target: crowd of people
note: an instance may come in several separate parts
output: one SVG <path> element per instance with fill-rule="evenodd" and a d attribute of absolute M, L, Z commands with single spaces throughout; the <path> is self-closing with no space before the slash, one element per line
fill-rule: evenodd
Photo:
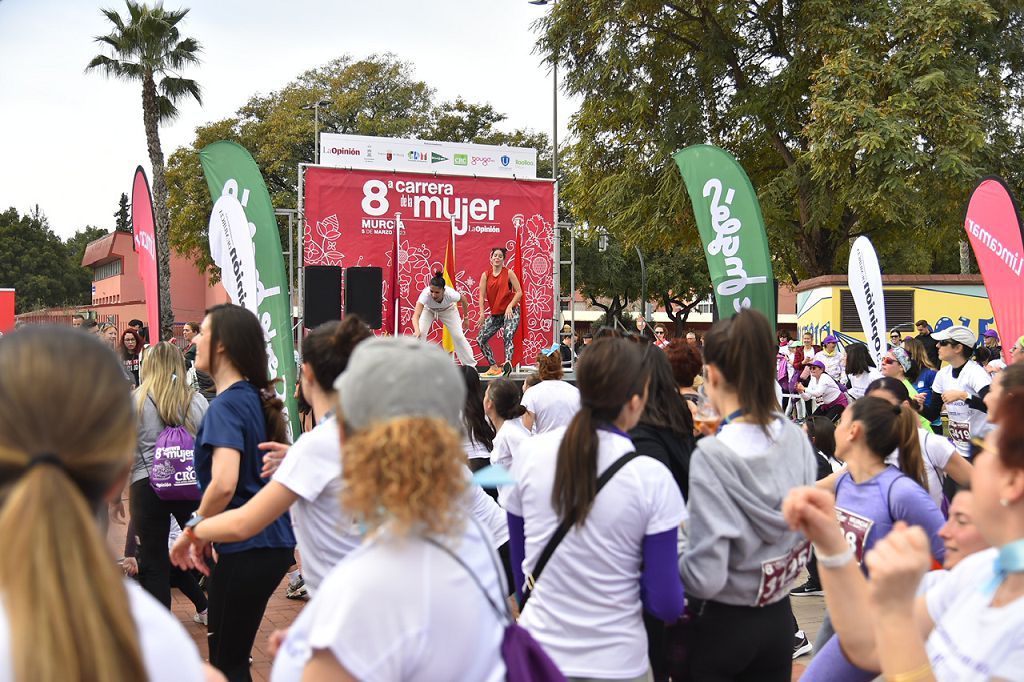
<path fill-rule="evenodd" d="M 915 338 L 894 332 L 879 367 L 864 345 L 774 332 L 760 312 L 745 310 L 693 338 L 668 338 L 665 325 L 638 324 L 635 332 L 600 329 L 573 348 L 571 333 L 536 357 L 536 371 L 520 387 L 490 356 L 484 378 L 467 362 L 458 306 L 469 307 L 437 277 L 423 290 L 412 337 L 378 338 L 354 315 L 310 330 L 302 340 L 298 387 L 309 414 L 293 443 L 285 410 L 268 376 L 263 329 L 252 312 L 230 304 L 211 307 L 201 324 L 187 323 L 182 344 L 152 343 L 136 329 L 30 327 L 0 338 L 0 535 L 0 680 L 249 680 L 252 649 L 269 599 L 286 577 L 310 598 L 293 624 L 271 636 L 272 680 L 791 680 L 793 658 L 814 650 L 805 680 L 1021 680 L 1024 582 L 1024 362 L 1002 362 L 998 336 L 955 325 L 934 333 L 922 320 Z M 490 275 L 496 283 L 478 302 L 489 332 L 511 339 L 521 291 L 495 250 Z M 208 628 L 207 660 L 168 610 L 174 586 L 195 604 L 194 621 Z M 828 614 L 816 637 L 798 624 L 789 599 L 824 594 Z M 119 573 L 104 539 L 106 524 L 127 515 L 130 549 Z M 435 319 L 449 327 L 464 367 L 422 337 Z M 1008 357 L 1024 357 L 1024 340 L 1018 340 Z"/>

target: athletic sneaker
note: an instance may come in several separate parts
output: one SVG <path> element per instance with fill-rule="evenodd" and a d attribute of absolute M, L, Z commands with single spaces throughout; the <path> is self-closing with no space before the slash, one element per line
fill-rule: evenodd
<path fill-rule="evenodd" d="M 506 377 L 512 373 L 513 367 L 511 362 L 506 361 L 502 367 L 501 374 Z"/>
<path fill-rule="evenodd" d="M 809 578 L 805 583 L 791 591 L 790 595 L 796 597 L 803 596 L 823 596 L 823 591 L 820 585 Z"/>
<path fill-rule="evenodd" d="M 193 622 L 200 624 L 205 626 L 208 625 L 208 611 L 204 609 L 204 611 L 196 613 L 193 617 Z"/>
<path fill-rule="evenodd" d="M 481 375 L 485 377 L 496 377 L 502 375 L 502 369 L 496 366 L 490 368 Z"/>
<path fill-rule="evenodd" d="M 795 660 L 801 656 L 809 653 L 813 650 L 813 646 L 806 637 L 804 631 L 800 630 L 794 634 L 794 645 L 792 658 Z"/>
<path fill-rule="evenodd" d="M 290 599 L 303 600 L 308 599 L 308 593 L 303 578 L 300 576 L 295 582 L 290 582 L 286 591 L 286 598 Z"/>

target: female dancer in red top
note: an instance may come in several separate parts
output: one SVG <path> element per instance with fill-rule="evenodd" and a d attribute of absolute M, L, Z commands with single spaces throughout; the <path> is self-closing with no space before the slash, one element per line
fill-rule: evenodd
<path fill-rule="evenodd" d="M 484 376 L 508 375 L 512 369 L 512 361 L 514 350 L 514 335 L 519 324 L 520 316 L 519 302 L 523 296 L 521 285 L 515 274 L 504 266 L 507 249 L 496 247 L 491 250 L 490 257 L 491 270 L 485 270 L 481 276 L 479 294 L 480 329 L 477 340 L 480 348 L 490 365 Z M 500 328 L 504 342 L 505 360 L 503 367 L 498 367 L 488 342 Z M 485 311 L 485 301 L 490 310 L 490 316 Z"/>

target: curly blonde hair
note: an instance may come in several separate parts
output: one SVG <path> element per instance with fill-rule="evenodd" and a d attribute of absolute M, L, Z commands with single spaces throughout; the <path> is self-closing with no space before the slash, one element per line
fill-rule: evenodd
<path fill-rule="evenodd" d="M 359 517 L 372 530 L 389 520 L 396 534 L 404 534 L 414 530 L 437 534 L 451 534 L 461 528 L 459 499 L 467 489 L 465 454 L 458 434 L 445 420 L 423 417 L 401 417 L 372 425 L 346 438 L 343 449 L 343 482 L 342 503 L 345 508 Z"/>

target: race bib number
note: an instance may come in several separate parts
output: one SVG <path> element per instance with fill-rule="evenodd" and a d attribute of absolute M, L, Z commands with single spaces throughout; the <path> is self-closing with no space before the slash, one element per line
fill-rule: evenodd
<path fill-rule="evenodd" d="M 761 607 L 778 601 L 787 594 L 790 586 L 799 576 L 811 556 L 812 550 L 810 541 L 805 540 L 799 543 L 784 556 L 762 562 L 761 567 L 762 571 L 758 593 L 754 606 Z"/>
<path fill-rule="evenodd" d="M 971 441 L 971 432 L 970 423 L 965 421 L 957 421 L 949 420 L 949 435 L 951 440 L 955 443 L 969 444 Z"/>
<path fill-rule="evenodd" d="M 836 516 L 845 537 L 858 563 L 862 563 L 866 539 L 874 522 L 870 519 L 844 509 L 836 507 Z"/>

